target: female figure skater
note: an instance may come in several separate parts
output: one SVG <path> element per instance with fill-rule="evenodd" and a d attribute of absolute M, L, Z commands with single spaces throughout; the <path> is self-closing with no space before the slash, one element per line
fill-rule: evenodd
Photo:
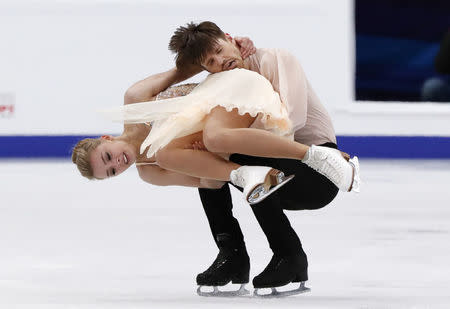
<path fill-rule="evenodd" d="M 226 153 L 240 153 L 259 156 L 302 159 L 310 147 L 293 141 L 288 135 L 291 129 L 286 110 L 276 93 L 266 79 L 257 73 L 241 69 L 211 75 L 190 93 L 186 94 L 195 86 L 189 85 L 169 90 L 169 94 L 164 92 L 160 97 L 174 97 L 165 100 L 127 105 L 114 113 L 116 120 L 123 120 L 126 124 L 124 132 L 120 137 L 104 137 L 98 140 L 81 141 L 74 149 L 73 160 L 85 176 L 93 178 L 105 178 L 118 175 L 136 161 L 141 178 L 148 182 L 158 185 L 174 184 L 201 187 L 220 187 L 222 183 L 210 180 L 230 181 L 236 185 L 244 188 L 245 199 L 252 204 L 259 202 L 291 179 L 279 171 L 268 167 L 240 166 L 226 159 Z M 222 107 L 231 113 L 243 114 L 242 128 L 232 129 L 231 133 L 237 137 L 236 143 L 227 144 L 228 149 L 224 149 L 221 155 L 198 149 L 204 138 L 202 132 L 211 110 Z M 155 83 L 150 89 L 158 90 L 166 88 L 177 74 L 176 69 L 148 78 Z M 352 189 L 352 168 L 339 151 L 333 152 L 325 148 L 328 157 L 335 157 L 334 164 L 346 167 L 349 176 L 343 190 Z M 246 128 L 247 124 L 266 129 Z M 153 122 L 152 129 L 143 123 Z M 142 165 L 154 162 L 158 165 Z M 256 123 L 251 123 L 257 115 Z M 138 154 L 144 152 L 148 155 L 144 156 Z M 251 138 L 244 137 L 250 134 Z"/>

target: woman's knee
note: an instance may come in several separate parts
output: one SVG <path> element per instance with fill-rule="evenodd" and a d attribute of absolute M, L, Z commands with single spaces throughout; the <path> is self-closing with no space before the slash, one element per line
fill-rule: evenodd
<path fill-rule="evenodd" d="M 203 142 L 208 151 L 217 153 L 226 152 L 226 147 L 228 139 L 228 135 L 230 134 L 229 129 L 217 129 L 213 128 L 215 129 L 209 129 L 204 131 L 203 134 Z"/>

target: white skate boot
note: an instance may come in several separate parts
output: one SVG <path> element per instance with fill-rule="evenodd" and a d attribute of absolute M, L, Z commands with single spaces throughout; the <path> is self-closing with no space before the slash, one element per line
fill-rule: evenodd
<path fill-rule="evenodd" d="M 302 160 L 302 162 L 325 176 L 337 186 L 341 191 L 347 191 L 360 192 L 360 181 L 359 162 L 357 157 L 355 156 L 347 162 L 344 158 L 339 150 L 331 148 L 312 145 L 307 152 L 305 156 Z"/>
<path fill-rule="evenodd" d="M 284 173 L 276 169 L 270 167 L 258 166 L 241 166 L 241 167 L 231 172 L 230 177 L 231 182 L 235 185 L 243 188 L 244 197 L 249 204 L 257 204 L 291 180 L 295 176 L 293 175 L 285 177 Z"/>

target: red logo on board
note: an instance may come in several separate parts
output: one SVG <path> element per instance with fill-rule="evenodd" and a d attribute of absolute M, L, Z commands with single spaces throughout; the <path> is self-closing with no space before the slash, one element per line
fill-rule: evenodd
<path fill-rule="evenodd" d="M 11 117 L 14 113 L 14 105 L 0 105 L 0 117 Z"/>
<path fill-rule="evenodd" d="M 15 111 L 15 99 L 13 94 L 11 93 L 0 93 L 0 118 L 9 118 L 13 116 Z"/>

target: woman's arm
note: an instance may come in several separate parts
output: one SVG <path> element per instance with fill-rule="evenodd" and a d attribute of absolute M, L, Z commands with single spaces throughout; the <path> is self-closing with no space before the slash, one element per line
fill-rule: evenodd
<path fill-rule="evenodd" d="M 129 104 L 141 102 L 145 102 L 153 100 L 157 94 L 177 82 L 179 78 L 179 74 L 176 68 L 174 68 L 168 71 L 152 75 L 142 80 L 137 82 L 130 87 L 126 92 L 124 98 L 124 105 Z"/>
<path fill-rule="evenodd" d="M 151 101 L 155 100 L 157 95 L 172 85 L 181 81 L 187 76 L 187 72 L 182 73 L 177 70 L 177 68 L 172 68 L 171 70 L 164 72 L 152 75 L 132 85 L 126 92 L 124 96 L 124 105 Z M 148 131 L 149 128 L 144 124 L 124 124 L 124 133 L 128 134 L 136 129 Z"/>
<path fill-rule="evenodd" d="M 128 104 L 151 101 L 155 99 L 156 95 L 173 85 L 181 82 L 203 71 L 203 67 L 192 65 L 182 70 L 180 70 L 175 67 L 165 72 L 152 75 L 132 85 L 125 93 L 124 104 Z M 251 40 L 247 37 L 236 37 L 235 39 L 239 47 L 244 59 L 250 55 L 255 53 L 256 50 Z"/>
<path fill-rule="evenodd" d="M 194 187 L 200 187 L 200 179 L 198 178 L 185 175 L 170 171 L 162 168 L 157 165 L 151 165 L 139 166 L 138 169 L 139 175 L 142 180 L 151 184 L 159 186 L 165 186 L 174 185 Z"/>
<path fill-rule="evenodd" d="M 144 166 L 139 166 L 138 169 L 139 175 L 142 180 L 151 184 L 159 186 L 185 186 L 189 187 L 210 188 L 218 188 L 222 187 L 224 183 L 219 181 L 202 179 L 195 177 L 190 176 L 172 171 L 168 170 L 162 168 L 157 165 L 146 165 Z"/>
<path fill-rule="evenodd" d="M 181 82 L 189 78 L 198 73 L 202 70 L 201 68 L 193 67 L 187 70 L 181 71 L 175 67 L 168 71 L 152 75 L 142 80 L 137 82 L 130 87 L 126 92 L 124 98 L 124 104 L 130 104 L 142 102 L 147 102 L 155 99 L 158 94 L 174 84 Z"/>

